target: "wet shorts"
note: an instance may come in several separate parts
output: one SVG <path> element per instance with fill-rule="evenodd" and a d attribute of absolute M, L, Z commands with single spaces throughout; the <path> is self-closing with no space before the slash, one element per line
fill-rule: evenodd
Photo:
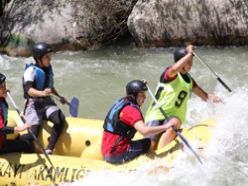
<path fill-rule="evenodd" d="M 48 119 L 50 115 L 54 112 L 59 110 L 59 109 L 55 103 L 50 97 L 45 97 L 47 98 L 29 98 L 27 104 L 26 103 L 25 115 L 26 121 L 31 125 L 40 125 L 43 119 Z"/>
<path fill-rule="evenodd" d="M 139 156 L 139 155 L 147 153 L 150 147 L 150 139 L 142 139 L 140 140 L 132 141 L 130 146 L 125 153 L 124 153 L 120 155 L 109 157 L 104 156 L 103 159 L 110 163 L 115 164 L 119 164 L 127 162 Z"/>

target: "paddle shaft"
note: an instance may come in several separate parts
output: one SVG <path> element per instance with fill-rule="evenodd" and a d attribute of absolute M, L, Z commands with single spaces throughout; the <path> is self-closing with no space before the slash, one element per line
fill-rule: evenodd
<path fill-rule="evenodd" d="M 64 99 L 58 95 L 54 94 L 50 94 L 63 104 L 62 98 L 69 107 L 69 111 L 71 116 L 73 117 L 77 117 L 78 115 L 78 110 L 79 100 L 77 98 L 73 97 L 71 100 L 71 102 L 69 102 L 65 99 Z"/>
<path fill-rule="evenodd" d="M 176 126 L 172 126 L 172 128 L 180 138 L 183 142 L 190 150 L 195 156 L 202 165 L 203 163 L 202 161 L 196 152 L 194 150 L 186 139 L 175 127 Z M 154 101 L 156 105 L 159 109 L 160 111 L 167 120 L 168 118 L 168 117 L 164 110 L 163 110 L 161 106 L 153 94 L 148 86 L 149 85 L 146 85 L 148 89 L 148 91 Z"/>
<path fill-rule="evenodd" d="M 56 97 L 57 100 L 61 102 L 61 98 L 62 99 L 59 95 L 54 94 L 50 94 L 55 97 Z M 64 99 L 66 104 L 69 106 L 71 106 L 71 103 L 69 102 L 65 99 Z"/>
<path fill-rule="evenodd" d="M 193 51 L 193 55 L 203 64 L 214 74 L 219 82 L 230 92 L 232 92 L 232 91 L 228 86 L 217 74 L 208 64 L 204 61 L 194 52 Z"/>
<path fill-rule="evenodd" d="M 51 160 L 45 150 L 40 142 L 37 137 L 36 137 L 32 131 L 33 130 L 28 129 L 28 131 L 31 135 L 37 144 L 38 146 L 41 150 L 50 164 L 55 171 L 55 168 Z M 8 91 L 7 94 L 11 102 L 15 108 L 16 111 L 21 119 L 23 123 L 26 123 L 26 121 L 24 117 L 22 115 L 19 108 L 18 107 L 15 103 L 12 97 Z"/>

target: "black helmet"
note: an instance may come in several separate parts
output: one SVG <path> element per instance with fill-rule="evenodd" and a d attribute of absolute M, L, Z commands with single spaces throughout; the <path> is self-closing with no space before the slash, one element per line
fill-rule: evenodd
<path fill-rule="evenodd" d="M 0 84 L 4 83 L 6 79 L 6 76 L 1 73 L 0 74 Z"/>
<path fill-rule="evenodd" d="M 132 80 L 134 81 L 130 81 L 126 86 L 126 94 L 127 96 L 131 96 L 132 98 L 136 99 L 137 94 L 142 91 L 146 91 L 148 90 L 146 85 L 143 81 L 137 80 Z"/>
<path fill-rule="evenodd" d="M 176 62 L 186 55 L 187 55 L 188 52 L 187 51 L 185 48 L 177 48 L 174 52 L 174 62 Z"/>
<path fill-rule="evenodd" d="M 38 60 L 39 59 L 45 55 L 46 54 L 52 52 L 52 50 L 50 46 L 46 43 L 38 43 L 34 45 L 32 49 L 32 52 L 34 59 Z"/>

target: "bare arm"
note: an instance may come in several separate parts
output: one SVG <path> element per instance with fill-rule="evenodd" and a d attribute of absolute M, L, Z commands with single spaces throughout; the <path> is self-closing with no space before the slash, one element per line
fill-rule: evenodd
<path fill-rule="evenodd" d="M 13 127 L 7 126 L 0 129 L 0 134 L 7 134 L 18 133 L 23 131 L 31 127 L 30 125 L 25 123 L 24 125 L 20 126 Z"/>
<path fill-rule="evenodd" d="M 29 96 L 34 97 L 43 97 L 50 96 L 51 92 L 52 94 L 52 89 L 48 88 L 44 89 L 46 90 L 41 91 L 31 87 L 30 89 L 29 87 L 28 94 Z"/>
<path fill-rule="evenodd" d="M 186 63 L 192 58 L 192 54 L 190 53 L 189 53 L 182 58 L 176 63 L 172 65 L 170 70 L 169 73 L 169 77 L 174 77 L 177 73 L 181 71 Z"/>
<path fill-rule="evenodd" d="M 195 94 L 199 97 L 204 101 L 207 101 L 208 99 L 208 93 L 206 92 L 200 87 L 195 83 L 195 85 L 192 90 L 194 94 Z"/>
<path fill-rule="evenodd" d="M 171 78 L 175 76 L 176 76 L 177 73 L 181 71 L 187 62 L 192 60 L 193 54 L 192 56 L 193 49 L 193 45 L 188 45 L 186 49 L 188 53 L 182 58 L 174 64 L 171 67 L 169 73 L 169 77 L 171 77 Z"/>
<path fill-rule="evenodd" d="M 16 127 L 14 127 L 14 132 L 17 133 L 21 132 L 25 130 L 26 130 L 31 127 L 29 124 L 25 123 L 24 125 Z"/>
<path fill-rule="evenodd" d="M 144 136 L 153 135 L 158 134 L 165 131 L 170 127 L 172 126 L 165 125 L 157 126 L 153 126 L 149 127 L 145 125 L 145 123 L 141 120 L 137 121 L 134 125 L 134 128 Z"/>
<path fill-rule="evenodd" d="M 206 92 L 199 86 L 195 83 L 195 85 L 192 90 L 194 94 L 195 94 L 200 97 L 203 101 L 208 101 L 206 100 L 210 99 L 214 102 L 220 102 L 222 101 L 220 97 L 213 94 L 209 94 Z"/>

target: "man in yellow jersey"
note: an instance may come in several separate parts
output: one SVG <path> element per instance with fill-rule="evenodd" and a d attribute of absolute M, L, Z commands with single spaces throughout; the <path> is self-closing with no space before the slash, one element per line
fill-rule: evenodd
<path fill-rule="evenodd" d="M 174 58 L 175 64 L 166 68 L 161 75 L 160 80 L 157 87 L 155 96 L 158 101 L 169 118 L 165 118 L 164 116 L 154 102 L 154 101 L 151 102 L 148 109 L 146 113 L 145 121 L 148 126 L 170 125 L 174 125 L 178 130 L 185 119 L 187 108 L 187 104 L 191 91 L 198 96 L 203 100 L 206 101 L 210 98 L 213 102 L 217 102 L 221 101 L 220 97 L 206 93 L 202 88 L 198 86 L 194 79 L 193 79 L 189 73 L 192 66 L 193 52 L 193 45 L 189 45 L 185 48 L 179 48 L 175 50 L 174 54 Z M 171 128 L 161 134 L 148 137 L 151 139 L 151 150 L 156 150 L 158 143 L 159 138 L 160 140 L 160 144 L 159 148 L 165 146 L 176 137 L 175 131 Z"/>

